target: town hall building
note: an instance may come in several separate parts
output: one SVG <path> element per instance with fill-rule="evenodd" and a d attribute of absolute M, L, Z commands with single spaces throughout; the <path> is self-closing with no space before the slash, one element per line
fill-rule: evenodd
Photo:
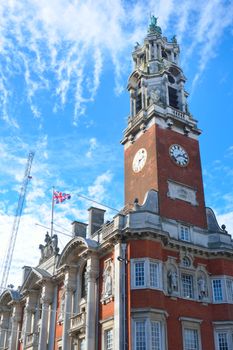
<path fill-rule="evenodd" d="M 128 80 L 128 88 L 130 100 L 130 114 L 121 142 L 124 148 L 125 173 L 124 177 L 125 201 L 123 209 L 110 221 L 105 221 L 103 208 L 90 207 L 88 224 L 76 221 L 72 223 L 73 237 L 63 250 L 59 252 L 56 235 L 46 234 L 45 241 L 38 251 L 38 265 L 34 267 L 24 266 L 22 286 L 17 290 L 6 289 L 0 297 L 0 350 L 200 350 L 233 350 L 233 242 L 224 225 L 219 227 L 214 212 L 205 206 L 199 144 L 200 130 L 195 119 L 189 111 L 185 86 L 186 79 L 179 63 L 180 50 L 175 36 L 170 40 L 164 37 L 155 17 L 152 16 L 147 35 L 141 45 L 137 44 L 133 52 L 134 69 Z"/>

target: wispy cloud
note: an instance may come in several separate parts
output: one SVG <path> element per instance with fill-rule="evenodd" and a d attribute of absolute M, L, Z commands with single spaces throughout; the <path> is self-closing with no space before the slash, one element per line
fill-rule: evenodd
<path fill-rule="evenodd" d="M 184 48 L 184 59 L 195 53 L 197 60 L 196 73 L 193 80 L 193 88 L 205 69 L 208 62 L 216 53 L 216 46 L 221 39 L 224 30 L 233 23 L 233 6 L 232 2 L 216 0 L 212 1 L 181 1 L 178 8 L 173 0 L 148 0 L 147 6 L 142 0 L 128 3 L 118 0 L 105 1 L 99 0 L 94 2 L 90 0 L 84 1 L 54 0 L 49 1 L 41 0 L 32 0 L 12 1 L 3 0 L 0 4 L 1 25 L 0 36 L 0 85 L 1 117 L 11 126 L 18 127 L 18 120 L 12 116 L 9 106 L 12 100 L 20 93 L 27 101 L 33 116 L 38 119 L 42 118 L 41 107 L 38 102 L 38 97 L 49 91 L 54 113 L 68 103 L 68 96 L 72 96 L 73 104 L 73 124 L 77 125 L 79 116 L 85 113 L 87 104 L 94 101 L 101 79 L 101 75 L 105 64 L 111 60 L 115 73 L 115 93 L 122 93 L 125 80 L 131 66 L 130 57 L 130 52 L 136 40 L 141 40 L 145 34 L 150 12 L 159 17 L 159 23 L 165 33 L 169 26 L 169 32 L 176 31 L 181 44 Z M 12 89 L 13 77 L 19 79 L 21 86 L 19 91 Z M 145 6 L 148 13 L 143 17 Z"/>

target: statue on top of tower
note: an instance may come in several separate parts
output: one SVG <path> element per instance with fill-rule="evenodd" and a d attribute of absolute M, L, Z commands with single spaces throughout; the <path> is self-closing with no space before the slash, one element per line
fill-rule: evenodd
<path fill-rule="evenodd" d="M 153 15 L 152 14 L 151 19 L 148 30 L 149 33 L 156 33 L 160 35 L 162 34 L 162 31 L 160 27 L 158 25 L 157 27 L 157 22 L 158 18 Z"/>

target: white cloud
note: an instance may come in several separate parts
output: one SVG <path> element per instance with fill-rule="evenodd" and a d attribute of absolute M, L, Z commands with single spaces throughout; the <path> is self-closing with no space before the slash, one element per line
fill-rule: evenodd
<path fill-rule="evenodd" d="M 107 187 L 106 189 L 106 185 L 110 183 L 112 180 L 112 174 L 108 171 L 98 176 L 97 177 L 92 185 L 88 187 L 88 196 L 92 198 L 93 200 L 101 202 L 103 199 L 106 193 Z"/>
<path fill-rule="evenodd" d="M 217 215 L 218 222 L 221 227 L 224 224 L 226 227 L 226 231 L 227 229 L 228 233 L 232 235 L 232 239 L 233 237 L 233 211 L 223 214 Z"/>
<path fill-rule="evenodd" d="M 203 72 L 208 62 L 216 53 L 216 46 L 221 39 L 224 29 L 230 26 L 233 22 L 232 15 L 233 3 L 218 0 L 202 2 L 181 1 L 178 8 L 173 0 L 148 0 L 147 5 L 143 0 L 129 3 L 118 0 L 112 0 L 108 1 L 100 0 L 94 2 L 90 0 L 83 1 L 55 0 L 48 1 L 42 0 L 10 0 L 3 0 L 0 4 L 0 13 L 2 24 L 0 31 L 0 99 L 2 107 L 1 117 L 11 126 L 19 127 L 17 119 L 13 118 L 8 109 L 14 93 L 11 87 L 13 76 L 24 77 L 27 101 L 35 118 L 42 119 L 42 113 L 36 97 L 39 92 L 50 91 L 55 113 L 66 104 L 70 95 L 74 100 L 73 108 L 74 114 L 73 124 L 77 125 L 78 117 L 85 113 L 87 103 L 93 102 L 101 80 L 101 75 L 105 64 L 111 60 L 115 70 L 115 93 L 121 93 L 131 64 L 130 53 L 135 41 L 141 41 L 145 34 L 150 12 L 159 17 L 159 23 L 165 33 L 169 24 L 177 30 L 178 37 L 183 47 L 183 55 L 188 57 L 195 52 L 198 59 L 196 73 L 193 83 L 194 87 Z"/>

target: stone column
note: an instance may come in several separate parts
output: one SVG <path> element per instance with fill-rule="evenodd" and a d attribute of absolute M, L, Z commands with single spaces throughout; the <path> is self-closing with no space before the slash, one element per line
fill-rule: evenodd
<path fill-rule="evenodd" d="M 152 55 L 152 46 L 150 42 L 149 43 L 149 60 L 151 60 L 151 55 L 152 57 L 151 53 Z"/>
<path fill-rule="evenodd" d="M 41 323 L 40 329 L 39 340 L 38 350 L 45 350 L 47 349 L 48 331 L 48 325 L 49 307 L 50 303 L 51 305 L 52 299 L 52 288 L 53 290 L 51 283 L 48 282 L 44 284 L 42 288 L 41 299 L 42 306 Z"/>
<path fill-rule="evenodd" d="M 184 83 L 182 82 L 180 82 L 179 90 L 180 94 L 180 101 L 181 105 L 181 109 L 184 113 L 186 110 L 186 100 L 184 92 Z"/>
<path fill-rule="evenodd" d="M 114 304 L 114 350 L 122 349 L 123 347 L 122 326 L 122 310 L 123 312 L 122 303 L 122 297 L 121 293 L 122 287 L 122 262 L 117 258 L 122 256 L 121 255 L 121 243 L 119 243 L 115 245 L 114 254 L 114 261 L 115 283 Z"/>
<path fill-rule="evenodd" d="M 142 110 L 145 110 L 145 83 L 144 79 L 142 79 L 141 84 L 141 96 L 142 106 Z"/>
<path fill-rule="evenodd" d="M 96 288 L 97 290 L 96 280 L 98 276 L 99 270 L 99 260 L 97 256 L 93 254 L 88 258 L 87 263 L 87 284 L 88 282 L 87 291 L 87 307 L 86 330 L 86 350 L 95 350 L 96 348 L 96 322 L 97 301 Z"/>
<path fill-rule="evenodd" d="M 35 310 L 35 309 L 37 302 L 37 294 L 33 293 L 29 294 L 26 300 L 25 310 L 24 308 L 25 315 L 24 322 L 25 322 L 24 327 L 23 344 L 23 348 L 25 348 L 26 344 L 27 335 L 31 333 L 31 326 L 32 318 L 32 314 Z"/>
<path fill-rule="evenodd" d="M 9 311 L 5 311 L 5 309 L 2 313 L 1 317 L 0 330 L 0 349 L 4 349 L 6 346 L 6 339 L 8 335 L 8 332 L 10 332 L 10 329 L 8 329 L 9 325 L 9 319 L 10 315 Z"/>
<path fill-rule="evenodd" d="M 13 308 L 13 312 L 11 320 L 12 323 L 11 328 L 11 335 L 9 345 L 9 350 L 13 350 L 17 349 L 18 345 L 18 341 L 19 339 L 18 335 L 19 323 L 21 321 L 22 313 L 22 309 L 20 304 L 14 304 Z"/>
<path fill-rule="evenodd" d="M 64 315 L 63 326 L 62 345 L 62 349 L 69 350 L 71 349 L 71 339 L 68 333 L 70 326 L 70 319 L 72 315 L 72 295 L 75 289 L 76 285 L 76 269 L 72 268 L 68 268 L 65 273 L 65 279 L 64 283 L 65 293 L 65 302 Z"/>

